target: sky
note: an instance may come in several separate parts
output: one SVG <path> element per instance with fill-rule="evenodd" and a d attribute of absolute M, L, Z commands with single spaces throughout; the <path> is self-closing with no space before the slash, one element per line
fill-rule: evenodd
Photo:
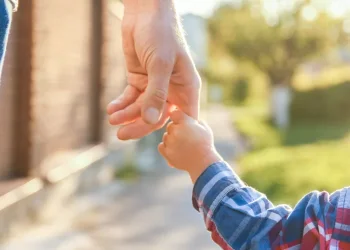
<path fill-rule="evenodd" d="M 176 5 L 180 14 L 191 13 L 199 15 L 206 17 L 210 16 L 217 5 L 218 6 L 224 2 L 234 2 L 234 0 L 179 0 L 175 0 Z M 326 7 L 331 14 L 336 17 L 347 15 L 350 10 L 350 0 L 312 0 L 314 5 L 322 8 Z M 273 11 L 277 9 L 280 4 L 287 3 L 293 0 L 265 0 L 265 5 L 268 11 Z M 310 15 L 312 15 L 312 11 L 310 8 L 309 11 Z M 235 0 L 237 2 L 240 0 Z"/>

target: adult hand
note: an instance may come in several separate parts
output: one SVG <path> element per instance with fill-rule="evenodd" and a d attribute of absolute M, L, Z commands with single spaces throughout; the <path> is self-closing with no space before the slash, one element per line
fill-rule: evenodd
<path fill-rule="evenodd" d="M 171 0 L 124 0 L 125 12 L 122 26 L 123 46 L 128 74 L 128 84 L 122 95 L 108 105 L 107 110 L 111 125 L 122 125 L 117 134 L 118 138 L 123 140 L 140 138 L 162 127 L 168 119 L 172 107 L 176 106 L 188 115 L 198 119 L 199 105 L 200 78 L 190 56 Z"/>

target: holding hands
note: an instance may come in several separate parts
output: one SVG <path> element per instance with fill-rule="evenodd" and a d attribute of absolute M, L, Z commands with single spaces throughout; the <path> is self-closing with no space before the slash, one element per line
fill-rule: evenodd
<path fill-rule="evenodd" d="M 194 183 L 204 170 L 212 164 L 223 160 L 217 152 L 214 146 L 213 134 L 211 129 L 204 122 L 200 122 L 192 118 L 180 110 L 176 110 L 172 112 L 170 117 L 172 121 L 168 125 L 162 141 L 158 148 L 162 156 L 167 160 L 169 165 L 180 170 L 183 170 L 188 172 L 193 182 Z"/>
<path fill-rule="evenodd" d="M 198 118 L 199 102 L 199 96 L 201 81 L 198 73 L 189 54 L 176 11 L 171 0 L 158 0 L 146 1 L 124 0 L 125 9 L 122 27 L 123 48 L 126 60 L 128 84 L 123 94 L 109 104 L 107 108 L 110 124 L 115 125 L 123 125 L 118 129 L 117 137 L 122 140 L 137 139 L 143 137 L 164 126 L 169 118 L 170 110 L 175 106 L 194 118 Z"/>

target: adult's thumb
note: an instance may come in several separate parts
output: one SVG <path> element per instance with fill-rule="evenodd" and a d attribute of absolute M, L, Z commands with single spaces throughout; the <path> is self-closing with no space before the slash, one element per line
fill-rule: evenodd
<path fill-rule="evenodd" d="M 156 124 L 159 120 L 163 112 L 167 99 L 168 95 L 168 91 L 170 79 L 173 67 L 169 65 L 164 65 L 164 67 L 161 67 L 162 63 L 157 63 L 149 68 L 148 75 L 148 84 L 146 88 L 143 106 L 142 109 L 142 117 L 145 122 L 149 124 Z"/>

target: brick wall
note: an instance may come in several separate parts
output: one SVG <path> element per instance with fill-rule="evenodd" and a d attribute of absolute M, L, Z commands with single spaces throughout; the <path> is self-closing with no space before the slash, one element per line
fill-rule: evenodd
<path fill-rule="evenodd" d="M 125 77 L 124 60 L 121 47 L 120 20 L 112 11 L 106 11 L 105 22 L 106 40 L 105 61 L 105 78 L 102 84 L 104 88 L 100 101 L 93 101 L 92 98 L 96 98 L 92 90 L 96 89 L 93 74 L 97 66 L 93 59 L 94 32 L 93 13 L 94 1 L 80 0 L 71 1 L 65 0 L 26 0 L 33 3 L 33 37 L 34 43 L 32 49 L 32 82 L 30 94 L 30 105 L 21 108 L 30 110 L 30 120 L 25 122 L 29 127 L 30 157 L 31 175 L 37 175 L 64 162 L 91 145 L 92 115 L 93 110 L 99 111 L 103 119 L 102 132 L 103 136 L 114 133 L 115 129 L 108 125 L 105 113 L 105 105 L 117 95 L 125 84 Z M 3 85 L 0 94 L 0 112 L 1 116 L 0 131 L 0 179 L 9 177 L 14 168 L 13 160 L 22 156 L 13 148 L 16 135 L 13 130 L 14 126 L 15 108 L 14 106 L 19 86 L 27 82 L 12 84 L 19 79 L 17 68 L 19 61 L 14 60 L 18 48 L 15 41 L 22 37 L 13 30 L 10 45 L 4 67 Z M 27 10 L 23 9 L 14 15 L 18 16 Z M 92 108 L 95 104 L 100 104 L 99 108 Z"/>
<path fill-rule="evenodd" d="M 125 60 L 123 56 L 122 44 L 121 29 L 121 16 L 123 11 L 120 3 L 114 3 L 116 4 L 111 4 L 108 12 L 106 22 L 107 26 L 106 35 L 107 44 L 106 49 L 106 79 L 104 86 L 102 100 L 102 104 L 104 117 L 103 128 L 103 134 L 104 142 L 108 143 L 110 141 L 116 141 L 116 128 L 109 125 L 105 110 L 106 105 L 120 94 L 123 90 L 126 84 L 126 77 Z"/>
<path fill-rule="evenodd" d="M 92 9 L 92 1 L 80 0 L 71 1 L 55 0 L 37 0 L 34 13 L 35 22 L 34 39 L 34 60 L 32 108 L 33 121 L 32 126 L 32 166 L 39 167 L 45 158 L 59 152 L 79 148 L 89 143 L 89 112 L 91 83 L 90 78 L 93 64 L 91 60 L 92 23 L 91 19 Z"/>
<path fill-rule="evenodd" d="M 15 83 L 15 77 L 14 73 L 16 70 L 16 55 L 15 50 L 17 42 L 17 37 L 11 34 L 16 34 L 16 30 L 12 29 L 7 50 L 7 51 L 0 88 L 0 155 L 0 180 L 6 178 L 12 174 L 12 170 L 11 166 L 12 162 L 12 156 L 14 144 L 12 140 L 13 130 L 13 125 L 15 113 L 13 111 L 14 107 Z M 16 19 L 14 16 L 13 26 L 14 29 L 16 27 Z"/>

